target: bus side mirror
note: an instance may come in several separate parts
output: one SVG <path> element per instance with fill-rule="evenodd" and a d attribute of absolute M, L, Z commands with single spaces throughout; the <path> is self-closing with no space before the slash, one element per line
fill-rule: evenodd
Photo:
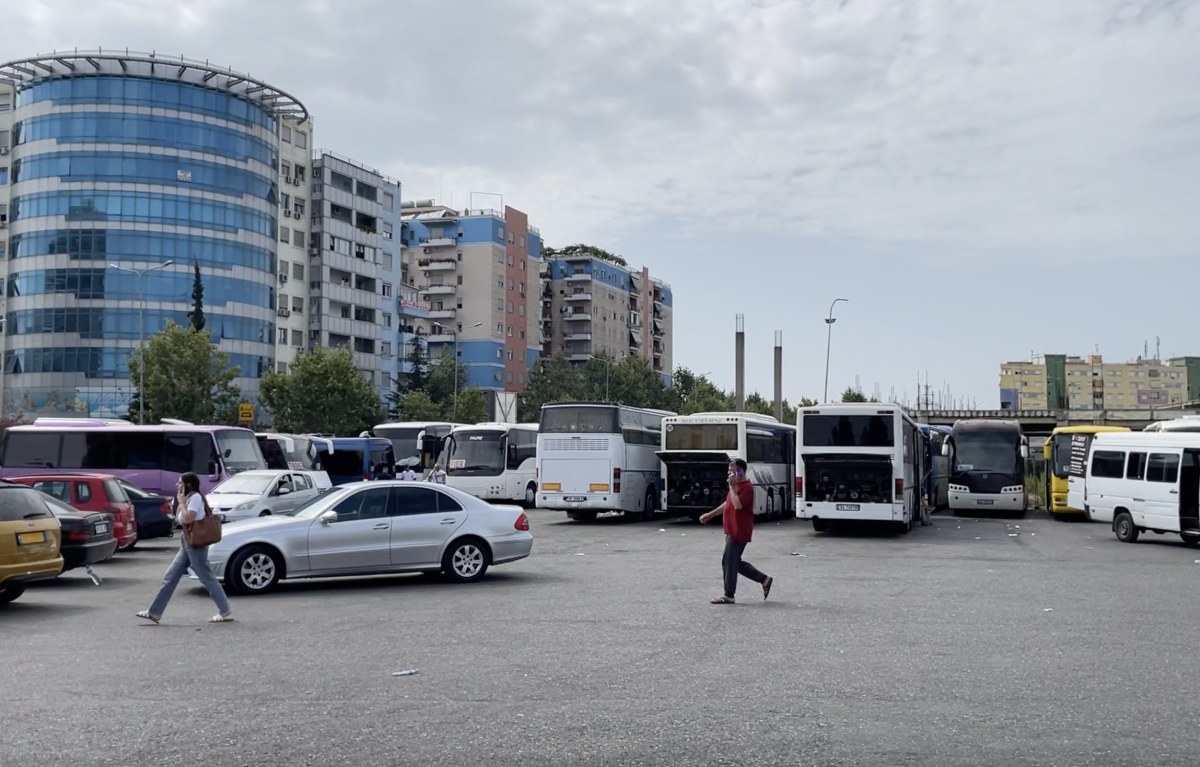
<path fill-rule="evenodd" d="M 1020 451 L 1022 459 L 1028 459 L 1029 455 L 1029 449 L 1027 444 L 1022 444 L 1020 447 Z"/>
<path fill-rule="evenodd" d="M 208 466 L 208 474 L 212 477 L 216 478 L 219 474 L 219 464 L 215 461 L 211 461 Z"/>
<path fill-rule="evenodd" d="M 950 452 L 950 445 L 948 442 L 944 442 L 941 446 L 940 454 L 945 457 L 949 457 L 951 453 Z"/>

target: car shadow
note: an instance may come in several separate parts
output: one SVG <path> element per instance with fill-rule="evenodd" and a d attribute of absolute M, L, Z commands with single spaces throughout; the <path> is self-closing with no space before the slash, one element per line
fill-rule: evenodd
<path fill-rule="evenodd" d="M 97 575 L 103 582 L 97 587 L 82 567 L 64 572 L 58 577 L 52 580 L 38 582 L 30 585 L 30 589 L 45 590 L 61 590 L 102 588 L 109 585 L 125 585 L 139 582 L 134 578 L 109 576 L 103 571 L 97 570 Z"/>
<path fill-rule="evenodd" d="M 287 580 L 280 582 L 270 593 L 249 597 L 258 598 L 301 596 L 309 594 L 359 592 L 365 595 L 387 588 L 392 589 L 402 588 L 411 591 L 421 591 L 447 589 L 469 589 L 469 593 L 502 589 L 525 584 L 567 583 L 567 578 L 550 574 L 494 573 L 490 571 L 479 582 L 461 583 L 453 581 L 441 574 L 431 575 L 412 573 L 365 576 L 344 576 L 325 578 Z M 207 592 L 203 586 L 193 581 L 188 591 L 207 597 Z"/>
<path fill-rule="evenodd" d="M 49 604 L 37 602 L 37 592 L 32 588 L 15 601 L 0 607 L 0 625 L 7 620 L 22 620 L 30 618 L 78 616 L 106 609 L 102 606 L 73 604 Z"/>

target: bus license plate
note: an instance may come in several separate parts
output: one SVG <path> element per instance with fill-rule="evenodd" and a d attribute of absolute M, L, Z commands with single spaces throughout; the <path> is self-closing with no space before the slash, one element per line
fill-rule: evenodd
<path fill-rule="evenodd" d="M 860 511 L 860 505 L 858 504 L 836 504 L 836 511 Z"/>
<path fill-rule="evenodd" d="M 563 500 L 567 502 L 584 502 L 587 500 L 586 496 L 565 496 Z"/>
<path fill-rule="evenodd" d="M 985 506 L 986 505 L 993 505 L 994 503 L 993 499 L 977 499 L 976 501 L 977 505 Z"/>

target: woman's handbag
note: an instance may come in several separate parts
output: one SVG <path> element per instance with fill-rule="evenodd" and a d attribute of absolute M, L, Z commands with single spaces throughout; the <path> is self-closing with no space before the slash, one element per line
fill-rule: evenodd
<path fill-rule="evenodd" d="M 193 548 L 202 548 L 219 542 L 222 537 L 222 521 L 214 515 L 205 497 L 201 493 L 201 499 L 205 509 L 205 515 L 200 521 L 191 523 L 185 526 L 185 532 L 189 545 Z"/>

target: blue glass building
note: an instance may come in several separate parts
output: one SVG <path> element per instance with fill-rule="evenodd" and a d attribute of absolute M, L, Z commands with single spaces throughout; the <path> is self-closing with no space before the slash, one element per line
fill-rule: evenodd
<path fill-rule="evenodd" d="M 206 328 L 240 370 L 239 384 L 247 400 L 255 400 L 259 376 L 275 365 L 279 154 L 281 129 L 309 119 L 304 106 L 286 93 L 251 77 L 204 63 L 153 55 L 72 52 L 0 64 L 0 270 L 4 297 L 3 412 L 35 413 L 62 410 L 108 415 L 123 414 L 137 387 L 129 383 L 127 362 L 142 337 L 150 337 L 170 320 L 184 325 L 192 303 L 193 267 L 198 264 L 203 279 Z"/>

